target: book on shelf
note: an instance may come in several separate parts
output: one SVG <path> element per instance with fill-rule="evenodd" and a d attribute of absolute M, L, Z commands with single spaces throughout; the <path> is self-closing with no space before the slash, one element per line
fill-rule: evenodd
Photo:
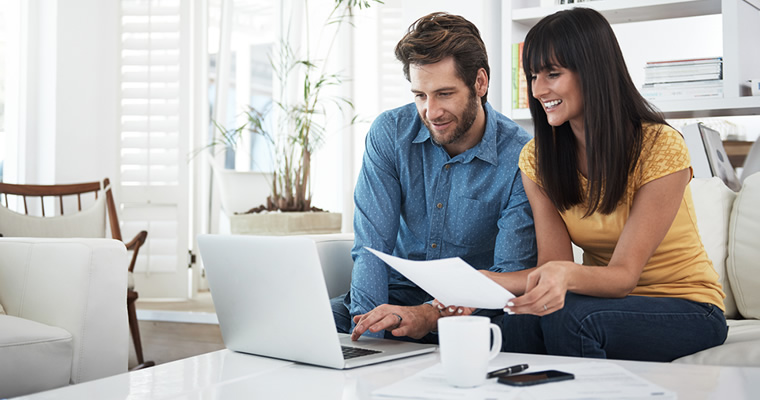
<path fill-rule="evenodd" d="M 513 43 L 512 48 L 512 108 L 515 109 L 528 108 L 528 102 L 527 81 L 522 62 L 523 42 L 519 43 Z"/>
<path fill-rule="evenodd" d="M 706 64 L 717 63 L 722 63 L 722 57 L 710 57 L 706 58 L 684 59 L 677 60 L 661 61 L 655 61 L 647 62 L 646 65 L 648 67 L 669 66 L 692 65 Z"/>
<path fill-rule="evenodd" d="M 529 108 L 528 103 L 527 80 L 523 66 L 523 54 L 524 42 L 519 42 L 519 52 L 518 67 L 519 81 L 518 104 L 518 108 Z"/>
<path fill-rule="evenodd" d="M 666 61 L 654 61 L 646 63 L 644 84 L 641 89 L 642 96 L 649 101 L 674 100 L 684 100 L 700 98 L 723 98 L 723 62 L 722 57 L 708 57 L 706 58 L 683 59 Z"/>
<path fill-rule="evenodd" d="M 708 58 L 684 60 L 664 61 L 648 62 L 645 67 L 645 84 L 698 81 L 722 79 L 723 75 L 722 57 L 715 57 L 713 58 Z"/>
<path fill-rule="evenodd" d="M 646 66 L 645 71 L 650 74 L 666 74 L 689 73 L 691 72 L 696 73 L 703 73 L 722 72 L 722 63 L 716 62 L 717 63 L 694 64 L 672 65 L 651 65 Z"/>
<path fill-rule="evenodd" d="M 511 108 L 514 109 L 518 108 L 519 79 L 519 68 L 518 64 L 519 58 L 519 43 L 512 43 L 512 63 L 511 78 L 512 93 L 511 97 L 512 101 L 512 105 Z"/>
<path fill-rule="evenodd" d="M 645 84 L 672 83 L 684 82 L 707 81 L 718 80 L 722 79 L 722 72 L 717 74 L 689 74 L 673 76 L 651 77 L 645 77 Z"/>
<path fill-rule="evenodd" d="M 684 82 L 645 84 L 640 91 L 641 95 L 648 101 L 661 101 L 684 100 L 703 98 L 723 98 L 723 79 L 715 79 L 715 80 Z"/>

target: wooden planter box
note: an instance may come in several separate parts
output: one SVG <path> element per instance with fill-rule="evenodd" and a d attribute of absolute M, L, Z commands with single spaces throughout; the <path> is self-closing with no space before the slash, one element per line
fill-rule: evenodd
<path fill-rule="evenodd" d="M 339 233 L 341 229 L 342 217 L 341 213 L 325 212 L 275 212 L 271 213 L 242 214 L 230 216 L 230 229 L 232 234 L 265 235 L 273 236 Z"/>

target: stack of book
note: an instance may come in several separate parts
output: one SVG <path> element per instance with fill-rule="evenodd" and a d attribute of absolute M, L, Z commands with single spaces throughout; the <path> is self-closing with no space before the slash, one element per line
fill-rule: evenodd
<path fill-rule="evenodd" d="M 684 100 L 702 98 L 723 98 L 723 62 L 722 57 L 696 59 L 648 62 L 645 67 L 645 83 L 640 92 L 648 101 L 673 100 Z"/>
<path fill-rule="evenodd" d="M 527 80 L 524 72 L 522 58 L 523 48 L 524 42 L 512 44 L 512 109 L 528 108 Z"/>

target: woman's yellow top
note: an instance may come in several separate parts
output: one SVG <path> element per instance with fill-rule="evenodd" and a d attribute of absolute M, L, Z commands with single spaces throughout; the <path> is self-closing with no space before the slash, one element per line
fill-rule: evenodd
<path fill-rule="evenodd" d="M 632 207 L 634 196 L 643 185 L 654 180 L 687 168 L 691 169 L 688 150 L 680 133 L 668 126 L 644 125 L 644 136 L 641 155 L 634 172 L 629 175 L 627 190 L 614 212 L 608 215 L 597 212 L 583 219 L 588 204 L 579 204 L 561 214 L 572 242 L 584 250 L 583 264 L 590 266 L 605 266 L 609 263 Z M 682 298 L 697 302 L 714 304 L 725 311 L 723 300 L 725 296 L 718 281 L 718 275 L 707 255 L 699 235 L 690 188 L 687 186 L 672 226 L 643 269 L 636 287 L 631 294 L 645 296 Z M 542 186 L 536 175 L 535 141 L 531 140 L 524 147 L 520 156 L 519 167 L 531 180 Z M 587 179 L 579 172 L 583 194 L 587 187 Z"/>

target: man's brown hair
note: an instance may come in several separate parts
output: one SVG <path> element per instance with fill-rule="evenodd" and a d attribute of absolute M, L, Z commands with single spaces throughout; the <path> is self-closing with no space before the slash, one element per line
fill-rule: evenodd
<path fill-rule="evenodd" d="M 440 12 L 435 12 L 420 18 L 410 26 L 407 33 L 396 46 L 395 51 L 396 58 L 403 63 L 403 70 L 405 78 L 410 81 L 409 65 L 423 65 L 436 63 L 448 57 L 453 57 L 456 67 L 457 74 L 473 92 L 477 76 L 477 71 L 481 68 L 485 69 L 490 83 L 490 70 L 485 45 L 476 26 L 461 16 Z M 482 105 L 487 101 L 487 91 L 481 98 Z"/>

